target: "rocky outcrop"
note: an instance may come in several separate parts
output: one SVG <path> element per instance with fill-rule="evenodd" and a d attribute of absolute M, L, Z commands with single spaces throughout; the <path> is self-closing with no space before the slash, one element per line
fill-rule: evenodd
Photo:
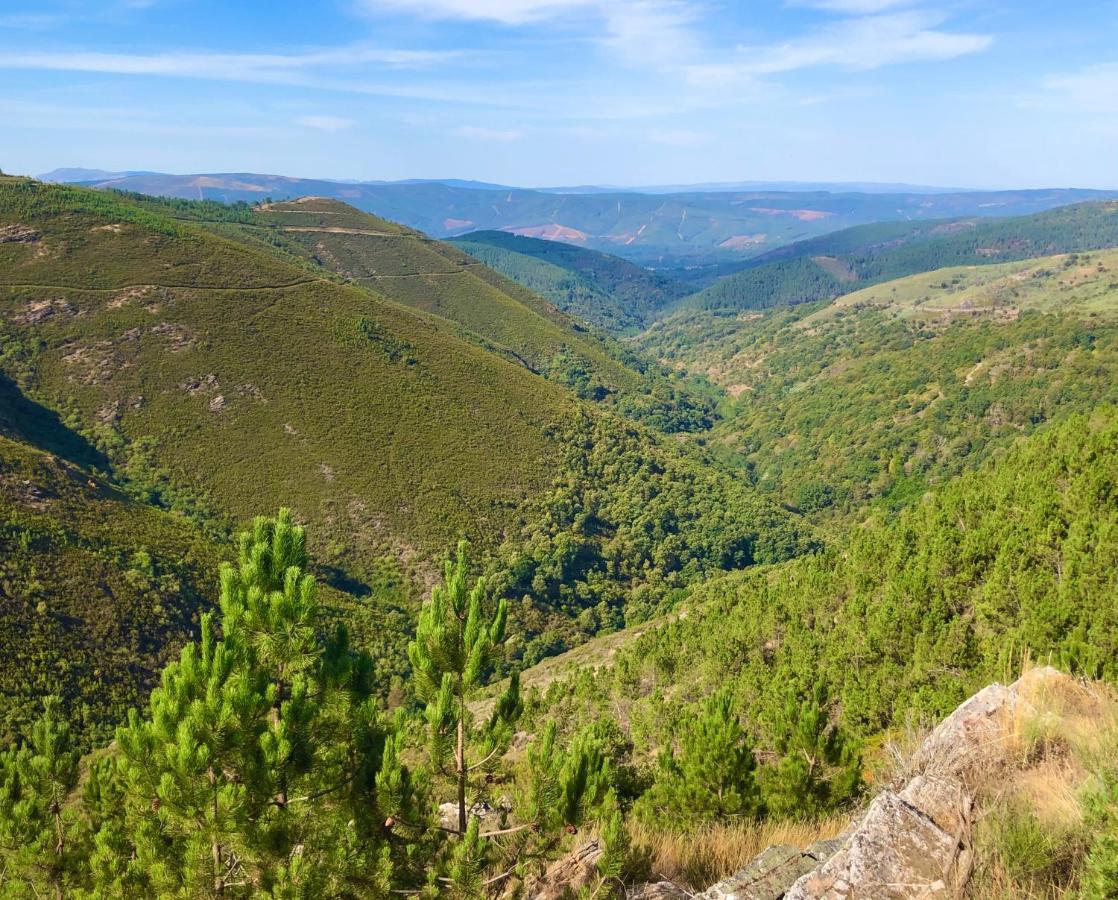
<path fill-rule="evenodd" d="M 934 898 L 959 896 L 969 878 L 973 859 L 971 843 L 971 815 L 980 784 L 1005 764 L 1012 720 L 1030 704 L 1030 697 L 1046 681 L 1068 678 L 1051 667 L 1032 670 L 1009 687 L 997 684 L 987 687 L 959 707 L 931 733 L 911 760 L 908 777 L 898 791 L 885 791 L 876 798 L 843 846 L 825 863 L 799 879 L 785 895 L 785 900 L 838 900 L 842 898 Z"/>
<path fill-rule="evenodd" d="M 778 845 L 767 848 L 747 866 L 696 896 L 697 900 L 779 900 L 797 879 L 816 868 L 821 862 L 830 858 L 842 843 L 842 837 L 817 842 L 805 849 L 788 845 Z"/>
<path fill-rule="evenodd" d="M 1044 691 L 1046 684 L 1065 680 L 1069 677 L 1048 667 L 1032 670 L 1010 686 L 992 684 L 962 704 L 926 738 L 912 758 L 905 776 L 891 789 L 880 792 L 848 834 L 831 842 L 820 842 L 805 850 L 782 846 L 771 847 L 737 873 L 696 896 L 705 900 L 928 900 L 960 896 L 970 876 L 973 860 L 971 841 L 972 812 L 979 792 L 1007 765 L 1014 720 L 1031 709 L 1032 700 Z M 689 896 L 682 891 L 677 895 L 666 893 L 634 896 L 658 897 Z"/>
<path fill-rule="evenodd" d="M 577 896 L 580 890 L 595 881 L 598 875 L 597 867 L 604 850 L 599 839 L 593 839 L 578 848 L 572 853 L 554 862 L 538 880 L 526 882 L 523 896 L 530 897 L 534 900 L 565 900 L 565 898 Z"/>

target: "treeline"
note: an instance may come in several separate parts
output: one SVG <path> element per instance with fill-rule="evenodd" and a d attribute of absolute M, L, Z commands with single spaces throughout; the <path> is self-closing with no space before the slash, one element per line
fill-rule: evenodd
<path fill-rule="evenodd" d="M 690 292 L 687 287 L 664 275 L 651 272 L 627 260 L 557 241 L 538 240 L 498 231 L 485 231 L 468 234 L 451 242 L 480 261 L 526 287 L 544 296 L 561 309 L 614 334 L 630 333 L 645 325 L 657 312 Z"/>
<path fill-rule="evenodd" d="M 997 220 L 970 219 L 908 225 L 889 223 L 861 226 L 781 248 L 758 259 L 752 267 L 723 279 L 685 301 L 687 307 L 712 310 L 761 309 L 837 297 L 874 284 L 950 266 L 991 264 L 1058 254 L 1102 249 L 1118 245 L 1118 203 L 1100 202 L 1073 205 L 1025 217 Z"/>
<path fill-rule="evenodd" d="M 558 429 L 554 435 L 565 449 L 561 471 L 549 491 L 526 505 L 522 529 L 501 547 L 492 585 L 499 594 L 513 600 L 518 636 L 508 662 L 520 669 L 583 642 L 586 638 L 632 625 L 673 608 L 684 589 L 715 573 L 785 560 L 820 548 L 815 533 L 796 516 L 772 504 L 695 451 L 650 441 L 648 433 L 621 421 L 583 414 Z"/>

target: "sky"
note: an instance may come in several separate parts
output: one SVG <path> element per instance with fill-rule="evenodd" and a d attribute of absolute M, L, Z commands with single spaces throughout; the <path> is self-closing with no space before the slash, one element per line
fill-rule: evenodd
<path fill-rule="evenodd" d="M 672 184 L 759 180 L 899 182 L 958 187 L 1118 187 L 1118 0 L 543 0 L 0 0 L 0 170 L 30 175 L 64 166 L 177 172 L 255 172 L 342 179 L 465 178 L 528 186 Z"/>

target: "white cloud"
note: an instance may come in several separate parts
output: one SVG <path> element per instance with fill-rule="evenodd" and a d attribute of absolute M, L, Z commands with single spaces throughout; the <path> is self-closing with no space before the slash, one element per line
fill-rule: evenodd
<path fill-rule="evenodd" d="M 946 60 L 985 50 L 993 43 L 990 35 L 940 30 L 942 16 L 919 11 L 900 12 L 845 19 L 803 37 L 773 46 L 739 48 L 734 58 L 727 62 L 685 66 L 685 75 L 691 84 L 710 86 L 725 85 L 754 78 L 810 68 L 830 66 L 856 70 L 869 70 L 891 65 L 922 61 Z"/>
<path fill-rule="evenodd" d="M 1080 110 L 1092 113 L 1118 114 L 1118 61 L 1087 66 L 1075 72 L 1053 75 L 1045 79 L 1044 86 L 1048 91 L 1061 95 L 1062 99 Z"/>
<path fill-rule="evenodd" d="M 577 17 L 607 44 L 627 58 L 652 61 L 692 51 L 697 45 L 688 27 L 698 21 L 696 0 L 362 0 L 362 7 L 370 12 L 385 11 L 409 12 L 427 18 L 494 22 L 508 26 L 522 26 L 555 19 Z"/>
<path fill-rule="evenodd" d="M 520 25 L 564 14 L 576 9 L 597 6 L 603 0 L 363 0 L 362 6 L 371 11 L 383 10 L 409 12 L 428 17 L 437 18 L 493 21 L 508 25 Z"/>
<path fill-rule="evenodd" d="M 355 122 L 351 119 L 327 115 L 311 115 L 301 117 L 296 120 L 297 124 L 313 129 L 331 132 L 341 131 L 351 127 Z"/>
<path fill-rule="evenodd" d="M 474 126 L 463 126 L 456 129 L 454 133 L 459 137 L 473 140 L 493 142 L 511 142 L 521 139 L 524 135 L 523 131 L 512 129 L 505 130 Z"/>
<path fill-rule="evenodd" d="M 173 52 L 149 54 L 133 54 L 94 52 L 20 52 L 0 54 L 0 68 L 9 69 L 73 71 L 112 74 L 175 76 L 219 80 L 235 80 L 282 83 L 295 83 L 307 73 L 323 69 L 374 64 L 396 67 L 419 67 L 446 60 L 454 55 L 443 52 L 388 49 L 363 45 L 352 45 L 302 53 L 282 54 L 242 54 Z"/>

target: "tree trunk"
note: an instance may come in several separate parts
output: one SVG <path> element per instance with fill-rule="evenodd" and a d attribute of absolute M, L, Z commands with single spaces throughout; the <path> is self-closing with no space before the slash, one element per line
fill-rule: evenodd
<path fill-rule="evenodd" d="M 456 766 L 459 831 L 464 835 L 467 829 L 466 786 L 467 772 L 465 761 L 465 741 L 464 710 L 460 710 L 457 726 Z"/>
<path fill-rule="evenodd" d="M 213 878 L 213 888 L 215 896 L 221 896 L 224 891 L 224 879 L 221 869 L 221 846 L 217 838 L 218 816 L 218 802 L 216 780 L 216 773 L 211 766 L 208 774 L 213 793 L 212 810 L 213 814 L 211 851 Z"/>

